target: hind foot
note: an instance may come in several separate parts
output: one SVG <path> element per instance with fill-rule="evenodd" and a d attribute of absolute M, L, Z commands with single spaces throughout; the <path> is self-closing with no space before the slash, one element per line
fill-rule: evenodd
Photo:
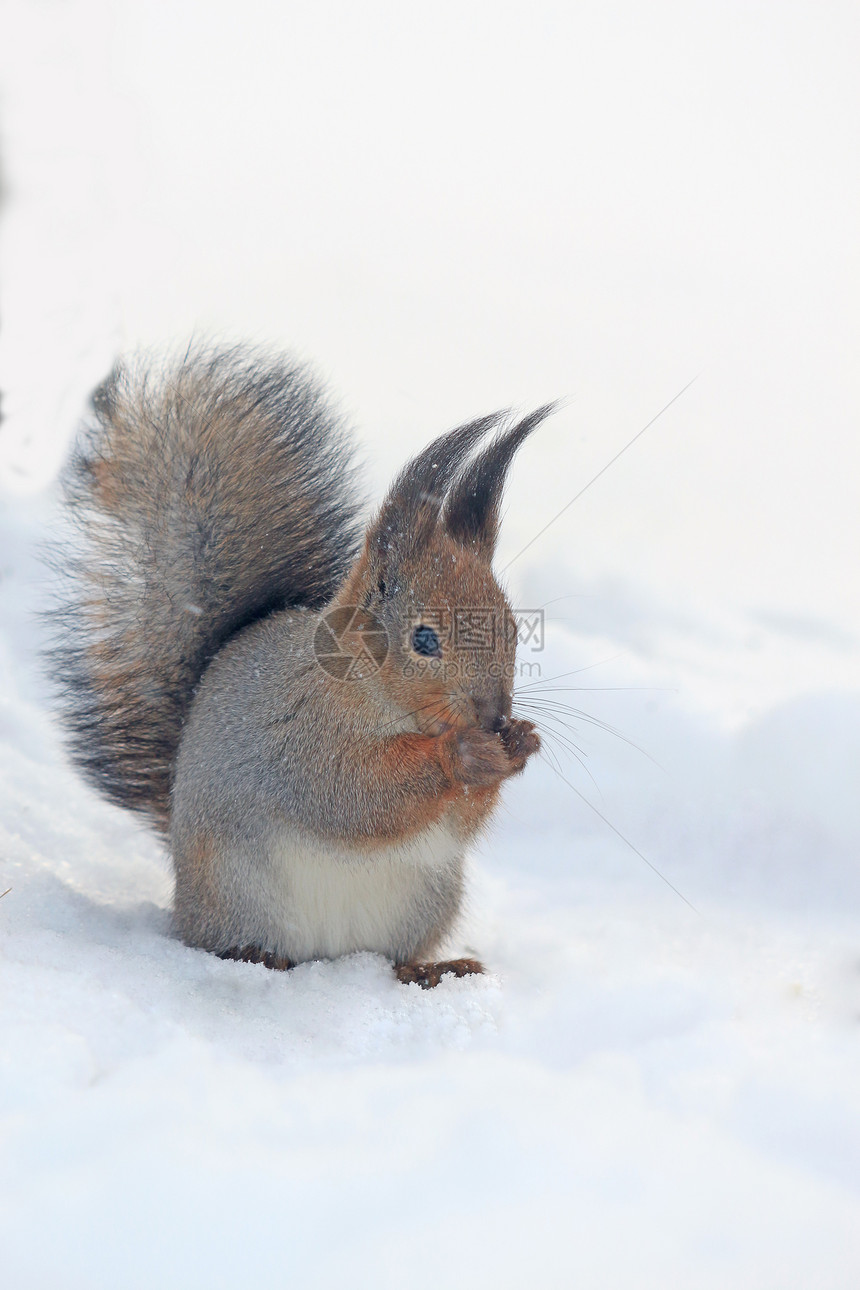
<path fill-rule="evenodd" d="M 243 947 L 235 947 L 219 952 L 218 957 L 225 960 L 244 961 L 262 965 L 271 970 L 285 971 L 290 969 L 295 965 L 287 958 L 268 951 L 263 951 L 258 947 L 250 945 Z"/>
<path fill-rule="evenodd" d="M 430 989 L 438 985 L 444 975 L 451 974 L 457 977 L 484 973 L 484 966 L 476 959 L 461 958 L 447 961 L 419 964 L 409 964 L 395 965 L 394 970 L 398 980 L 404 983 L 415 983 L 424 989 Z"/>

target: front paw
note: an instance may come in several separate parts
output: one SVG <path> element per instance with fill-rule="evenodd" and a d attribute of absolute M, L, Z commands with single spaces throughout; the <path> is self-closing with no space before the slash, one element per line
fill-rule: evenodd
<path fill-rule="evenodd" d="M 538 751 L 542 745 L 533 722 L 522 719 L 514 719 L 502 730 L 499 736 L 509 761 L 508 774 L 520 773 L 524 768 L 528 758 Z"/>
<path fill-rule="evenodd" d="M 455 782 L 476 787 L 489 787 L 496 784 L 513 773 L 510 759 L 499 735 L 476 726 L 465 729 L 451 731 L 445 738 L 450 775 Z"/>

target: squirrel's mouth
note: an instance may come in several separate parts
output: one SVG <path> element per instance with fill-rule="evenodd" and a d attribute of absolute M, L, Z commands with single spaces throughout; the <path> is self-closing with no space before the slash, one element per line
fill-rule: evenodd
<path fill-rule="evenodd" d="M 479 704 L 466 696 L 447 694 L 430 703 L 425 709 L 416 713 L 416 720 L 422 732 L 432 736 L 441 736 L 451 730 L 462 730 L 470 728 L 482 728 L 491 733 L 502 733 L 510 723 L 510 716 L 504 704 Z"/>

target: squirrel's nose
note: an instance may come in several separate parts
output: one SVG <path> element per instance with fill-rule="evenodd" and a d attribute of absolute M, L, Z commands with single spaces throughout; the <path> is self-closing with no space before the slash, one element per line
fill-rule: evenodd
<path fill-rule="evenodd" d="M 497 699 L 473 700 L 479 724 L 483 729 L 497 734 L 507 726 L 509 718 L 507 710 L 508 705 L 502 697 Z"/>

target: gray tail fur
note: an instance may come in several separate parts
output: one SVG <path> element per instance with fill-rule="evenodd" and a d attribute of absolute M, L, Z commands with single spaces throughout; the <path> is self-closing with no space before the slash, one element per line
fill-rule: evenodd
<path fill-rule="evenodd" d="M 357 554 L 359 535 L 355 472 L 349 440 L 313 377 L 297 363 L 270 360 L 245 349 L 197 350 L 163 372 L 118 366 L 93 396 L 93 418 L 83 432 L 63 479 L 66 508 L 79 540 L 56 555 L 70 593 L 56 615 L 57 643 L 49 655 L 73 759 L 89 781 L 114 803 L 142 813 L 163 832 L 169 825 L 171 776 L 181 730 L 195 687 L 209 662 L 227 639 L 255 619 L 286 606 L 321 607 L 331 596 Z"/>

